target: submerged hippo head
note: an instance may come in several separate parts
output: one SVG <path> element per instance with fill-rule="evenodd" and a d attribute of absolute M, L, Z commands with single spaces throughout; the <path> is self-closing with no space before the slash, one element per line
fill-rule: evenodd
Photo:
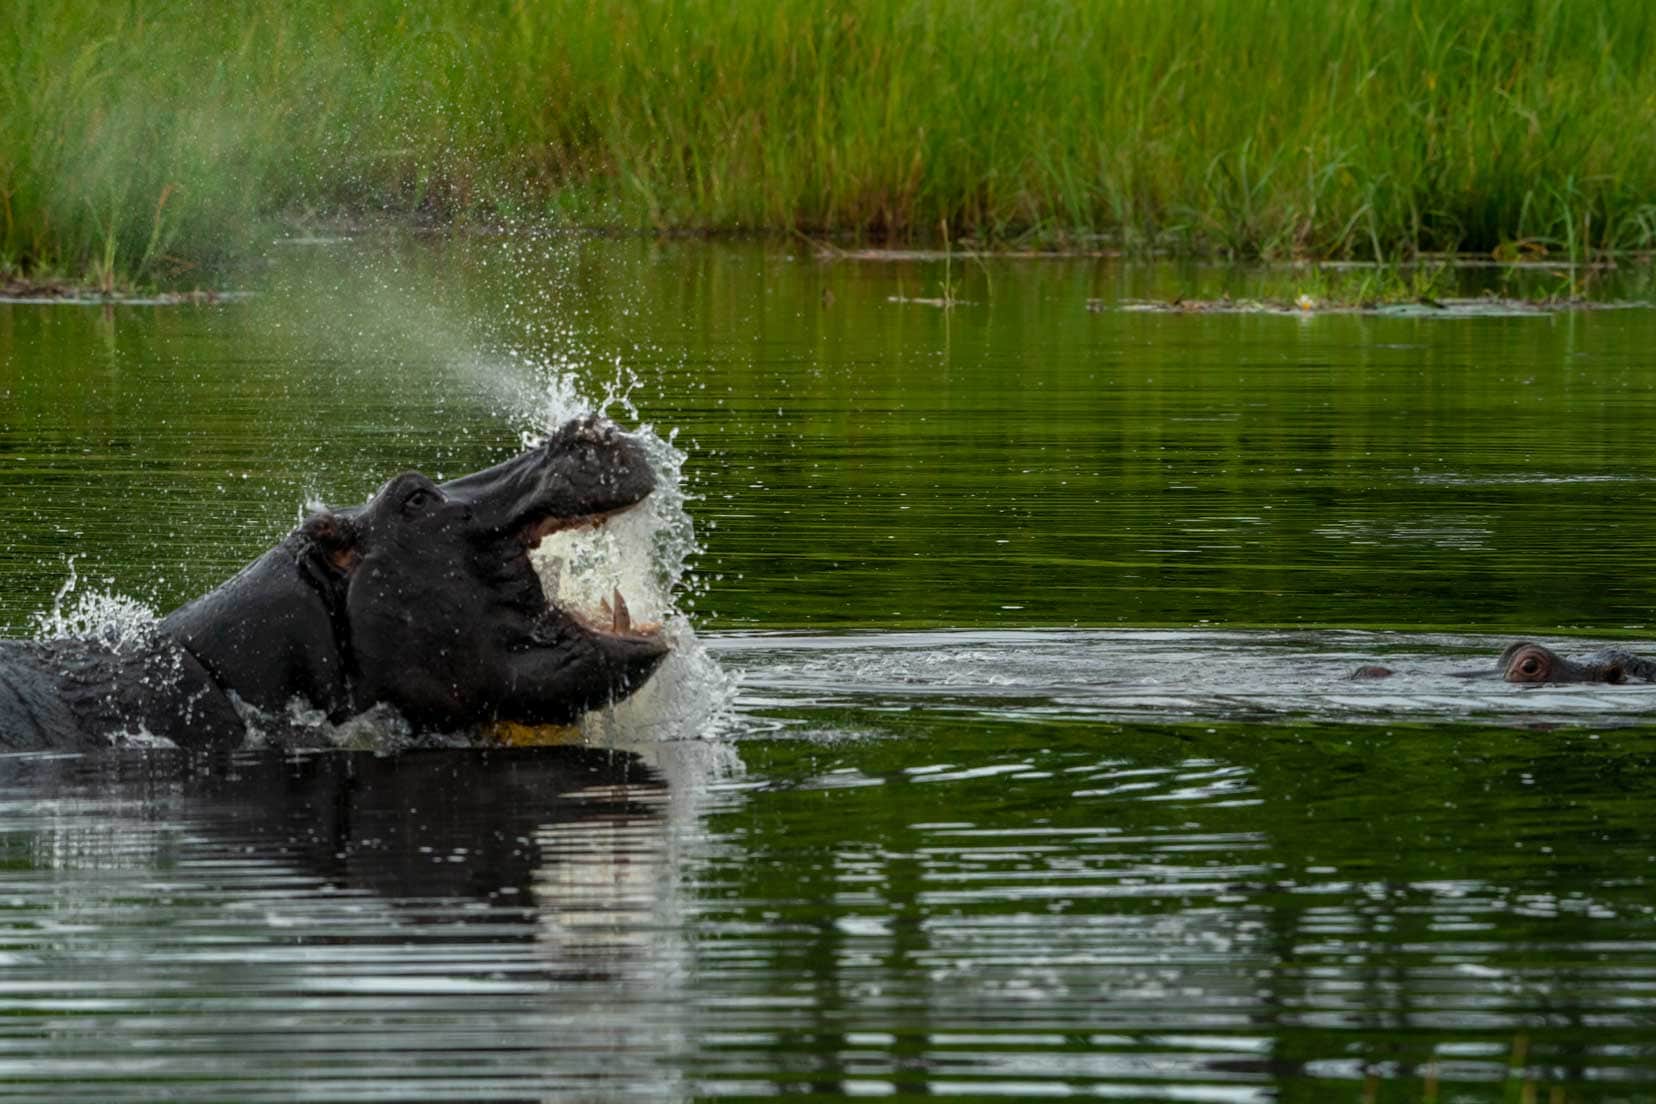
<path fill-rule="evenodd" d="M 1575 659 L 1565 658 L 1543 645 L 1521 640 L 1509 646 L 1500 657 L 1499 666 L 1505 681 L 1519 683 L 1598 683 L 1619 684 L 1630 681 L 1656 681 L 1656 664 L 1645 658 L 1619 648 L 1607 648 Z"/>
<path fill-rule="evenodd" d="M 228 583 L 165 619 L 163 626 L 227 688 L 263 710 L 282 709 L 297 695 L 338 719 L 385 702 L 420 728 L 444 729 L 497 720 L 534 724 L 569 721 L 582 712 L 625 696 L 644 682 L 668 650 L 654 630 L 633 630 L 618 599 L 610 626 L 601 628 L 548 601 L 528 555 L 549 532 L 601 521 L 640 502 L 655 486 L 641 446 L 607 422 L 589 418 L 569 422 L 537 448 L 485 471 L 439 484 L 415 471 L 395 476 L 362 506 L 316 513 L 280 545 Z"/>

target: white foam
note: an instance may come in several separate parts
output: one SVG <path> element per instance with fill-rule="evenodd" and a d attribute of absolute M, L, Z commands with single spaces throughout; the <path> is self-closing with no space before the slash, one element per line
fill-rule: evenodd
<path fill-rule="evenodd" d="M 550 599 L 602 621 L 601 608 L 616 590 L 622 594 L 634 623 L 657 622 L 672 651 L 646 685 L 623 702 L 584 717 L 579 726 L 588 742 L 624 747 L 662 740 L 716 736 L 731 711 L 736 685 L 703 646 L 678 600 L 694 590 L 688 567 L 699 550 L 681 471 L 688 455 L 677 446 L 675 431 L 663 436 L 646 422 L 632 432 L 642 444 L 656 480 L 656 488 L 642 503 L 595 529 L 567 530 L 549 535 L 530 558 Z M 630 398 L 637 379 L 620 366 L 597 404 L 585 401 L 572 370 L 545 371 L 538 402 L 524 408 L 531 427 L 523 436 L 529 446 L 573 416 L 616 409 L 620 414 L 638 417 Z"/>
<path fill-rule="evenodd" d="M 50 610 L 32 615 L 34 637 L 39 640 L 74 639 L 93 641 L 107 645 L 117 650 L 130 650 L 152 643 L 159 616 L 155 610 L 139 600 L 123 595 L 97 591 L 77 592 L 80 582 L 74 563 L 75 557 L 70 555 L 67 562 L 68 577 L 56 593 Z"/>

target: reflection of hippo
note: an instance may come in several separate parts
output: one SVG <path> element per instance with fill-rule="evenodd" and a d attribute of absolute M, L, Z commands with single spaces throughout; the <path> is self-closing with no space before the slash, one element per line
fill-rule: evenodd
<path fill-rule="evenodd" d="M 360 752 L 300 756 L 239 752 L 231 769 L 221 768 L 217 756 L 195 757 L 206 769 L 181 769 L 191 831 L 222 844 L 242 844 L 249 853 L 285 861 L 344 886 L 370 890 L 389 898 L 491 897 L 503 890 L 519 892 L 526 906 L 536 874 L 554 861 L 584 863 L 589 876 L 575 880 L 590 886 L 613 882 L 615 874 L 603 866 L 627 863 L 628 856 L 600 846 L 606 826 L 660 822 L 665 781 L 634 755 L 605 749 L 564 747 L 416 750 L 393 757 Z M 580 855 L 552 855 L 546 841 L 554 827 L 568 828 L 587 844 Z M 491 911 L 485 920 L 499 924 L 502 915 Z M 446 861 L 455 854 L 465 854 L 465 863 Z"/>
<path fill-rule="evenodd" d="M 433 898 L 491 898 L 503 890 L 528 904 L 535 880 L 557 862 L 598 870 L 630 861 L 625 851 L 602 846 L 618 823 L 646 829 L 633 839 L 632 861 L 643 863 L 655 843 L 649 827 L 666 825 L 666 777 L 634 753 L 580 746 L 411 749 L 397 756 L 352 750 L 296 755 L 277 749 L 181 752 L 171 749 L 100 756 L 0 756 L 0 789 L 24 791 L 46 803 L 106 808 L 113 820 L 71 816 L 66 838 L 80 862 L 93 853 L 126 870 L 170 865 L 174 834 L 181 832 L 213 856 L 235 855 L 239 861 L 282 864 L 341 887 L 428 905 Z M 44 867 L 63 860 L 49 850 L 20 860 L 23 867 Z M 603 876 L 570 879 L 613 892 L 614 870 Z M 578 852 L 550 847 L 564 833 L 582 841 Z M 492 924 L 511 920 L 498 909 L 478 916 Z M 324 942 L 344 941 L 348 933 L 331 930 Z M 135 811 L 140 824 L 122 824 L 122 818 Z M 445 912 L 444 923 L 466 916 Z"/>
<path fill-rule="evenodd" d="M 567 722 L 586 710 L 623 697 L 643 683 L 668 650 L 652 629 L 633 630 L 618 598 L 609 630 L 600 629 L 547 601 L 528 552 L 552 531 L 600 521 L 641 501 L 655 481 L 641 447 L 606 422 L 587 419 L 570 422 L 535 450 L 482 472 L 437 485 L 416 471 L 394 477 L 366 505 L 318 513 L 228 582 L 163 618 L 149 642 L 119 646 L 78 640 L 0 643 L 0 747 L 95 746 L 125 737 L 164 736 L 187 747 L 238 742 L 247 734 L 251 715 L 265 728 L 321 715 L 337 723 L 381 704 L 392 706 L 417 729 L 441 731 L 499 719 L 530 724 Z"/>
<path fill-rule="evenodd" d="M 1505 649 L 1494 670 L 1455 672 L 1458 677 L 1478 677 L 1498 674 L 1508 682 L 1532 684 L 1561 683 L 1599 683 L 1618 684 L 1630 681 L 1656 682 L 1656 662 L 1618 648 L 1606 648 L 1572 660 L 1561 656 L 1545 646 L 1521 640 Z M 1357 669 L 1351 677 L 1355 679 L 1385 678 L 1395 673 L 1389 668 L 1377 665 L 1366 665 Z"/>

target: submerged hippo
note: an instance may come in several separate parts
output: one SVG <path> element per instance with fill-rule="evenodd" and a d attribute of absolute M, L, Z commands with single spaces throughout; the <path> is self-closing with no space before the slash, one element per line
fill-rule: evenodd
<path fill-rule="evenodd" d="M 654 627 L 633 627 L 618 593 L 607 629 L 548 602 L 528 555 L 550 532 L 599 522 L 642 501 L 655 483 L 641 446 L 607 422 L 590 417 L 568 423 L 537 448 L 485 471 L 439 484 L 413 471 L 392 478 L 364 505 L 315 513 L 286 538 L 227 582 L 162 619 L 148 642 L 120 647 L 88 641 L 0 642 L 0 748 L 85 747 L 156 735 L 188 748 L 238 743 L 255 728 L 318 712 L 335 722 L 388 705 L 419 731 L 451 731 L 487 722 L 566 723 L 585 711 L 624 697 L 642 684 L 668 651 Z"/>
<path fill-rule="evenodd" d="M 1631 681 L 1656 682 L 1656 662 L 1619 648 L 1606 648 L 1575 659 L 1565 658 L 1543 645 L 1520 640 L 1504 650 L 1494 670 L 1455 672 L 1458 677 L 1476 677 L 1498 675 L 1509 682 L 1531 684 L 1568 683 L 1596 683 L 1619 684 Z M 1386 678 L 1395 673 L 1389 668 L 1377 665 L 1367 665 L 1357 669 L 1351 677 L 1358 679 Z"/>
<path fill-rule="evenodd" d="M 1516 642 L 1503 652 L 1498 665 L 1505 681 L 1521 683 L 1603 683 L 1618 684 L 1631 681 L 1656 681 L 1656 662 L 1619 648 L 1606 648 L 1575 659 L 1562 657 L 1545 646 L 1529 642 Z"/>

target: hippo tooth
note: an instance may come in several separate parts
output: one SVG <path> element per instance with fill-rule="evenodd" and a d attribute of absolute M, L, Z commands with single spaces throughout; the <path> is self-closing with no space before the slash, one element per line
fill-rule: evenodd
<path fill-rule="evenodd" d="M 632 626 L 631 615 L 626 603 L 619 589 L 615 588 L 613 592 L 613 608 L 612 631 L 619 633 L 630 631 Z"/>

